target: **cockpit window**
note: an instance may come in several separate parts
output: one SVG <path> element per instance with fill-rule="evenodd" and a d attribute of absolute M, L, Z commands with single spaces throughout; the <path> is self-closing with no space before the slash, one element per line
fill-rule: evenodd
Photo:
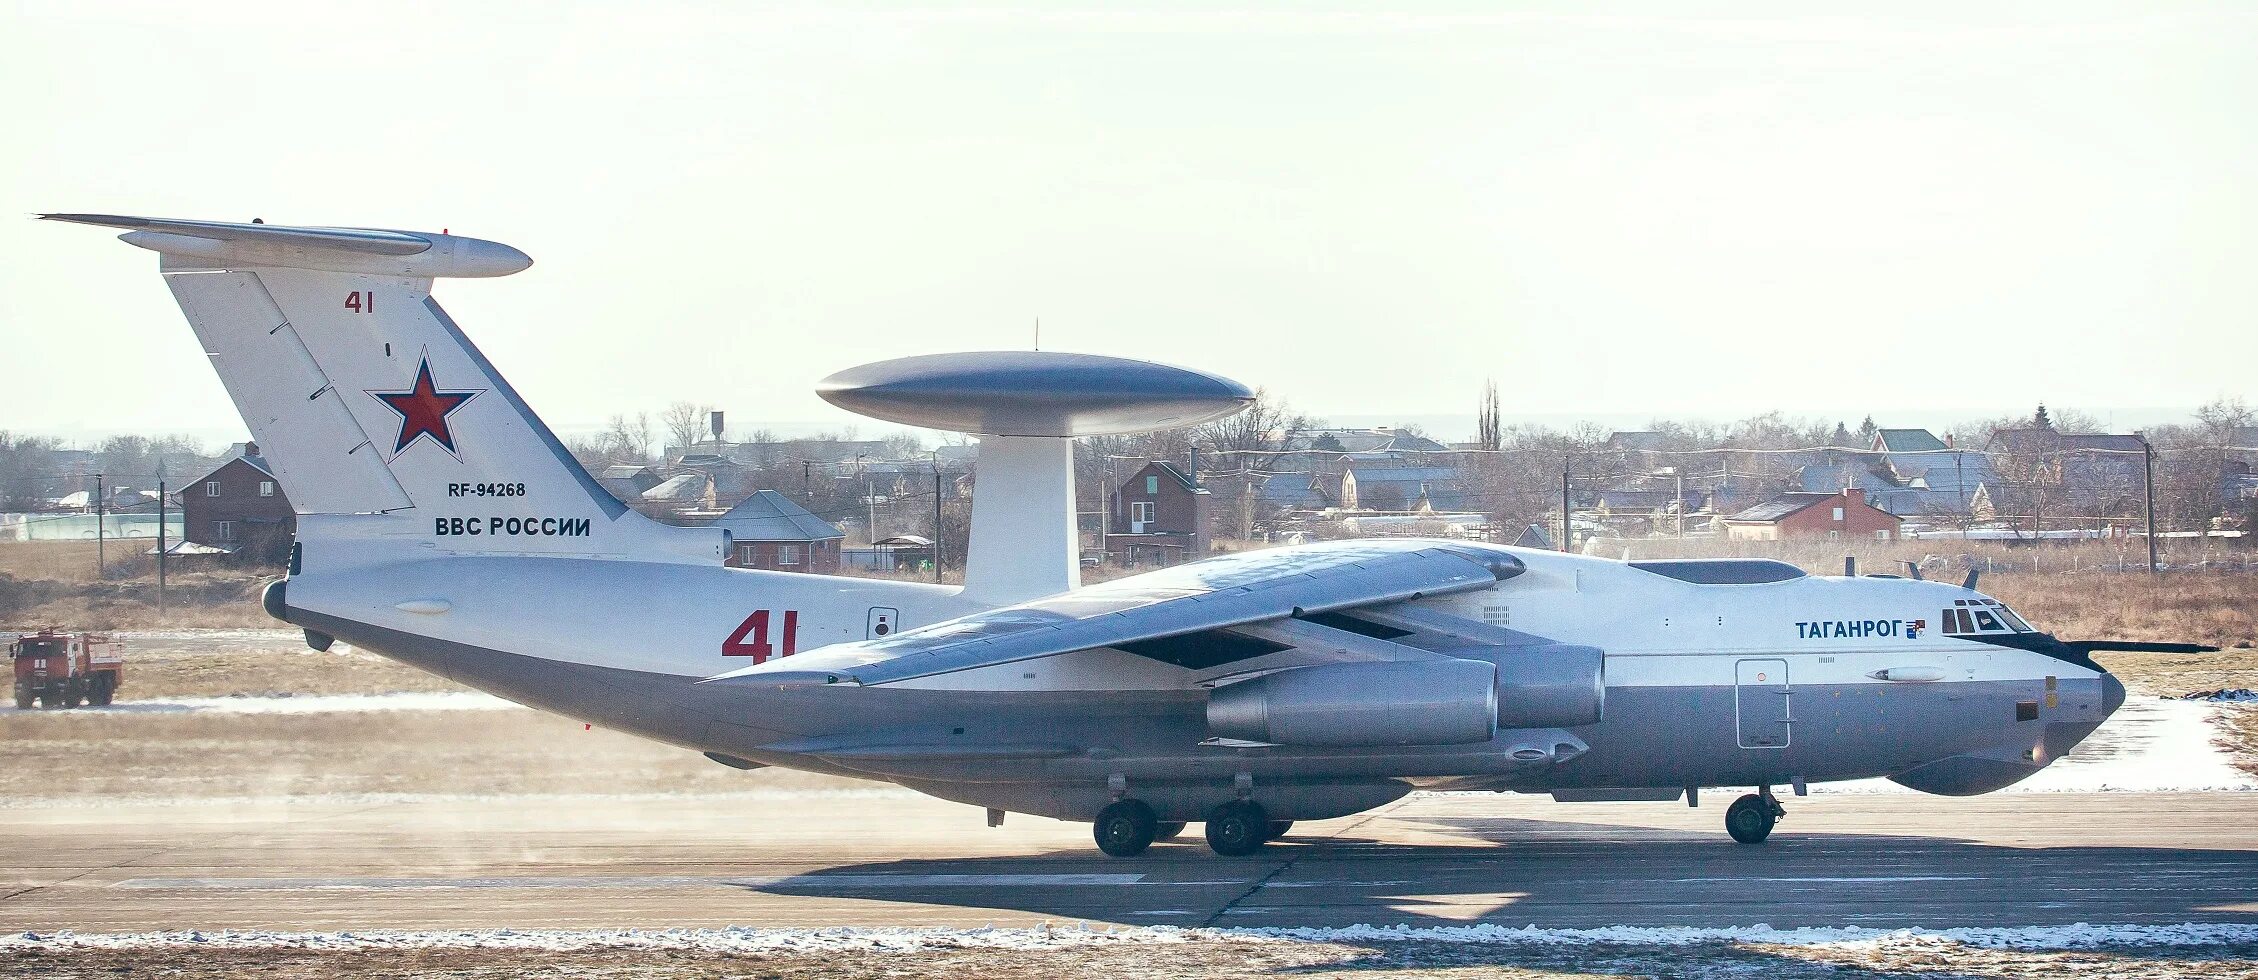
<path fill-rule="evenodd" d="M 1940 614 L 1940 625 L 1945 635 L 1962 635 L 1986 632 L 2033 632 L 2030 626 L 1996 600 L 1982 599 L 1978 600 L 1957 600 L 1954 607 L 1942 610 Z"/>

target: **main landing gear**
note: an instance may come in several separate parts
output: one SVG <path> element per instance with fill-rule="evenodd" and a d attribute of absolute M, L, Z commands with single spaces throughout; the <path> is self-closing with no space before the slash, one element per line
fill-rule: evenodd
<path fill-rule="evenodd" d="M 1150 806 L 1135 799 L 1116 800 L 1101 810 L 1094 821 L 1093 834 L 1099 850 L 1112 857 L 1133 857 L 1145 851 L 1158 837 L 1161 826 Z M 1172 825 L 1179 834 L 1184 825 L 1177 823 Z"/>
<path fill-rule="evenodd" d="M 1205 833 L 1210 846 L 1216 853 L 1226 856 L 1243 856 L 1253 854 L 1271 839 L 1272 823 L 1263 807 L 1251 801 L 1235 801 L 1218 806 L 1211 811 L 1205 824 Z"/>
<path fill-rule="evenodd" d="M 1769 787 L 1761 787 L 1758 793 L 1742 796 L 1729 806 L 1725 816 L 1726 830 L 1736 841 L 1745 844 L 1756 844 L 1766 840 L 1779 820 L 1785 817 L 1785 809 L 1773 795 Z"/>
<path fill-rule="evenodd" d="M 1113 857 L 1133 857 L 1145 852 L 1154 842 L 1176 840 L 1189 825 L 1181 821 L 1160 822 L 1149 805 L 1136 799 L 1120 799 L 1101 810 L 1093 822 L 1093 838 L 1102 852 Z M 1268 842 L 1284 836 L 1294 824 L 1290 820 L 1272 820 L 1260 805 L 1251 801 L 1234 801 L 1214 808 L 1205 823 L 1205 836 L 1211 848 L 1223 856 L 1251 855 Z"/>

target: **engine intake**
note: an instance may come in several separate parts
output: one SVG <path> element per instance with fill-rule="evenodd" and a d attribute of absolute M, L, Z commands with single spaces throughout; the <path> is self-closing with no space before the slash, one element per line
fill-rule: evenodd
<path fill-rule="evenodd" d="M 1214 736 L 1248 741 L 1318 747 L 1359 747 L 1467 744 L 1491 740 L 1499 720 L 1498 667 L 1483 661 L 1447 659 L 1328 664 L 1288 669 L 1216 689 L 1211 693 L 1207 709 L 1208 728 Z"/>

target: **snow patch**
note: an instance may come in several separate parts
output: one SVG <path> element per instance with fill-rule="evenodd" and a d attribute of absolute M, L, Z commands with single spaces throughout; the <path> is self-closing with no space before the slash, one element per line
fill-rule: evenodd
<path fill-rule="evenodd" d="M 525 710 L 518 704 L 481 692 L 412 692 L 369 695 L 276 695 L 124 701 L 107 706 L 60 710 L 26 709 L 23 714 L 58 718 L 126 714 L 301 715 L 308 714 L 396 711 L 464 711 Z M 0 708 L 0 713 L 15 712 L 14 708 Z"/>
<path fill-rule="evenodd" d="M 908 928 L 587 930 L 505 930 L 340 932 L 192 931 L 121 934 L 25 933 L 0 938 L 0 951 L 39 949 L 299 949 L 321 951 L 463 949 L 467 948 L 557 951 L 632 949 L 799 953 L 837 951 L 916 952 L 939 949 L 1042 949 L 1131 944 L 1165 945 L 1204 942 L 1430 943 L 1571 946 L 1605 945 L 1671 947 L 1738 944 L 1877 949 L 1955 944 L 1992 949 L 2049 950 L 2161 947 L 2201 947 L 2258 943 L 2258 924 L 2188 923 L 2169 925 L 2094 925 L 1884 930 L 1854 927 L 1776 929 L 1766 924 L 1721 928 L 1617 926 L 1588 929 L 1546 929 L 1492 925 L 1254 929 L 1100 926 L 1079 923 L 1069 927 L 945 929 Z"/>
<path fill-rule="evenodd" d="M 1851 926 L 1777 929 L 1767 924 L 1723 928 L 1614 926 L 1589 929 L 1545 929 L 1482 924 L 1463 926 L 1409 927 L 1354 926 L 1337 928 L 1239 930 L 1246 934 L 1325 942 L 1411 941 L 1509 944 L 1679 946 L 1718 943 L 1877 948 L 1907 944 L 1945 942 L 1995 949 L 2089 949 L 2107 947 L 2207 946 L 2258 942 L 2258 923 L 2188 923 L 2172 925 L 2101 925 L 2078 923 L 2064 926 L 1921 929 L 1880 929 Z"/>

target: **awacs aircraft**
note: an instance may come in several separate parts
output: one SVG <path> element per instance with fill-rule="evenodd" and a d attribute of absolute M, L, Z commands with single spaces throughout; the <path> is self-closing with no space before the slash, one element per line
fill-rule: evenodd
<path fill-rule="evenodd" d="M 597 486 L 429 294 L 434 278 L 508 276 L 532 261 L 508 245 L 446 234 L 52 214 L 53 219 L 128 229 L 122 240 L 161 253 L 160 271 L 300 516 L 288 576 L 266 592 L 266 609 L 324 648 L 336 638 L 532 706 L 688 748 L 735 767 L 779 766 L 880 780 L 974 806 L 1092 822 L 1099 848 L 1126 857 L 1199 821 L 1216 852 L 1246 855 L 1300 821 L 1364 812 L 1419 788 L 1536 792 L 1577 800 L 1697 800 L 1700 786 L 1758 786 L 1725 813 L 1733 838 L 1761 842 L 1784 813 L 1771 787 L 1884 776 L 1921 791 L 1959 796 L 2004 788 L 2060 758 L 2122 703 L 2125 689 L 2087 656 L 2111 643 L 2062 643 L 1971 588 L 1908 578 L 1812 576 L 1778 561 L 1616 561 L 1447 540 L 1344 541 L 1220 556 L 1082 588 L 1075 551 L 1071 438 L 1199 423 L 1243 408 L 1248 389 L 1212 375 L 1138 361 L 1036 352 L 936 355 L 864 365 L 824 381 L 825 398 L 868 416 L 981 436 L 972 535 L 964 588 L 728 568 L 723 530 L 659 525 Z"/>

